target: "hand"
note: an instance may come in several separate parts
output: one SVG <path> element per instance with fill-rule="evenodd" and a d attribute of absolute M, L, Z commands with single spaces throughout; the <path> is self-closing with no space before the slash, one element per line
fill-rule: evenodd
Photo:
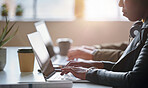
<path fill-rule="evenodd" d="M 75 61 L 71 61 L 65 66 L 67 67 L 68 66 L 81 67 L 87 68 L 94 67 L 100 69 L 104 68 L 104 66 L 102 62 L 98 61 L 85 61 L 81 62 Z"/>
<path fill-rule="evenodd" d="M 70 49 L 68 53 L 68 57 L 69 59 L 67 60 L 72 60 L 80 58 L 83 59 L 88 60 L 92 60 L 93 57 L 92 52 L 94 51 L 86 49 L 85 49 L 82 47 L 77 47 L 79 48 L 74 48 Z"/>
<path fill-rule="evenodd" d="M 86 62 L 82 61 L 84 62 L 73 61 L 70 61 L 66 66 L 66 67 L 69 66 L 79 67 L 83 67 L 87 68 L 92 67 L 91 63 L 84 61 Z"/>
<path fill-rule="evenodd" d="M 62 68 L 62 70 L 61 75 L 68 74 L 70 72 L 76 77 L 81 79 L 84 80 L 86 79 L 87 68 L 79 67 L 68 66 L 64 68 Z"/>

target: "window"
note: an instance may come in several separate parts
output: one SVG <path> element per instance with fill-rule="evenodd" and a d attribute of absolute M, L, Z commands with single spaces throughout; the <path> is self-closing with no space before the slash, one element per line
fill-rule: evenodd
<path fill-rule="evenodd" d="M 1 0 L 0 2 L 0 6 L 2 6 L 2 3 L 6 2 L 9 6 L 9 17 L 13 19 L 19 18 L 24 19 L 32 19 L 55 20 L 61 20 L 71 19 L 71 20 L 75 18 L 75 0 Z M 121 8 L 119 8 L 117 0 L 82 0 L 84 1 L 84 5 L 82 5 L 84 9 L 83 14 L 84 14 L 84 18 L 85 20 L 94 21 L 114 20 L 127 20 L 122 15 Z M 21 4 L 24 10 L 23 14 L 24 15 L 20 17 L 16 17 L 15 14 L 15 8 L 17 4 Z"/>
<path fill-rule="evenodd" d="M 20 4 L 22 6 L 24 13 L 23 11 L 23 16 L 21 16 L 25 19 L 30 19 L 34 18 L 34 7 L 33 6 L 34 0 L 16 0 L 16 4 Z"/>
<path fill-rule="evenodd" d="M 23 19 L 25 20 L 28 19 L 33 19 L 37 20 L 35 19 L 51 20 L 67 20 L 71 19 L 70 20 L 74 19 L 74 0 L 2 0 L 0 3 L 0 7 L 1 7 L 3 3 L 8 3 L 6 4 L 10 7 L 8 8 L 9 10 L 9 15 L 10 19 L 21 19 L 19 20 Z M 15 9 L 17 4 L 20 4 L 23 8 L 23 16 L 19 17 L 16 17 L 15 14 Z"/>
<path fill-rule="evenodd" d="M 117 0 L 85 0 L 85 18 L 88 20 L 94 20 L 92 21 L 97 20 L 95 21 L 100 20 L 125 20 L 127 19 L 123 18 L 121 9 L 118 5 L 118 4 Z"/>
<path fill-rule="evenodd" d="M 58 18 L 56 19 L 65 18 L 73 18 L 74 16 L 74 0 L 38 0 L 37 3 L 37 18 L 45 19 L 46 18 Z"/>

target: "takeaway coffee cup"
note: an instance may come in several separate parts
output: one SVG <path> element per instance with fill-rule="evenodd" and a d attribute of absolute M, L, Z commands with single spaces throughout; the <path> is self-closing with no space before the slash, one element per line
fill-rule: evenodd
<path fill-rule="evenodd" d="M 67 55 L 68 51 L 70 48 L 72 41 L 73 43 L 72 39 L 68 38 L 58 38 L 57 41 L 57 43 L 59 47 L 60 51 L 60 55 L 65 56 Z"/>
<path fill-rule="evenodd" d="M 34 66 L 34 54 L 32 49 L 18 49 L 18 55 L 19 61 L 20 71 L 23 72 L 33 72 Z"/>

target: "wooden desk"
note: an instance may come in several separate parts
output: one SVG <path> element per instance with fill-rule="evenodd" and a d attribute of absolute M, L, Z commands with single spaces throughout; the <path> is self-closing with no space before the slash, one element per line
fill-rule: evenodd
<path fill-rule="evenodd" d="M 23 48 L 21 47 L 7 47 L 7 61 L 6 65 L 4 69 L 4 71 L 0 71 L 0 85 L 3 84 L 15 84 L 19 82 L 45 82 L 43 75 L 40 73 L 38 73 L 37 69 L 39 69 L 39 67 L 35 59 L 35 67 L 33 73 L 26 72 L 25 74 L 25 72 L 23 73 L 20 72 L 19 65 L 18 56 L 17 52 L 18 48 Z M 113 88 L 111 87 L 107 87 L 99 85 L 97 85 L 89 83 L 73 83 L 73 88 Z M 27 47 L 22 47 L 25 48 L 29 48 Z"/>

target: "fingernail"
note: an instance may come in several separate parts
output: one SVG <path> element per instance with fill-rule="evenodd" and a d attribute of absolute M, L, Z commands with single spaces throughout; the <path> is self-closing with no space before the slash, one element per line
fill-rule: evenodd
<path fill-rule="evenodd" d="M 63 75 L 63 73 L 59 74 L 62 75 Z"/>

